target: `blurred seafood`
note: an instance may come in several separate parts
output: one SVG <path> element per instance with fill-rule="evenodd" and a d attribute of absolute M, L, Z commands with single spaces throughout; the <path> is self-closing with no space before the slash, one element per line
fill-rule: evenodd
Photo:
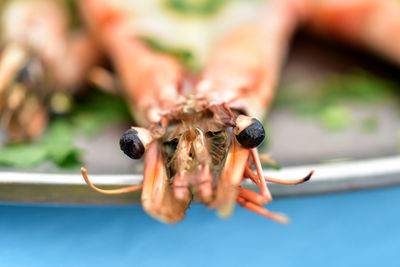
<path fill-rule="evenodd" d="M 68 16 L 61 2 L 45 0 L 41 1 L 13 1 L 6 3 L 2 10 L 1 21 L 2 31 L 0 57 L 0 106 L 1 124 L 6 129 L 10 143 L 31 140 L 37 138 L 44 130 L 48 120 L 50 110 L 56 113 L 66 113 L 70 107 L 70 97 L 83 85 L 88 70 L 97 63 L 99 57 L 94 43 L 88 35 L 81 31 L 69 33 Z"/>
<path fill-rule="evenodd" d="M 400 50 L 398 45 L 400 41 L 400 36 L 399 32 L 400 24 L 400 2 L 391 0 L 316 0 L 318 1 L 307 0 L 308 4 L 307 27 L 319 35 L 329 39 L 350 44 L 358 48 L 363 48 L 376 53 L 397 64 L 400 64 Z"/>

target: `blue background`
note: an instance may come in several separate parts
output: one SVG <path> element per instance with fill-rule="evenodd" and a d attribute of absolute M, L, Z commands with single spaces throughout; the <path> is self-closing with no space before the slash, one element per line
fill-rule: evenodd
<path fill-rule="evenodd" d="M 271 210 L 285 212 L 291 217 L 292 223 L 288 226 L 280 225 L 258 216 L 238 207 L 230 220 L 219 220 L 213 211 L 209 211 L 201 205 L 192 205 L 184 221 L 176 225 L 164 225 L 148 217 L 142 210 L 140 206 L 98 207 L 16 205 L 0 204 L 0 266 L 207 266 L 395 266 L 400 266 L 400 187 L 392 187 L 372 190 L 303 197 L 277 199 L 268 206 Z"/>

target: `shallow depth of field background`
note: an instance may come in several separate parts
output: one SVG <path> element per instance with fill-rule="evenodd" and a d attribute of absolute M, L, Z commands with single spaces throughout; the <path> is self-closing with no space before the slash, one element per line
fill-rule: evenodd
<path fill-rule="evenodd" d="M 0 202 L 0 266 L 254 266 L 400 266 L 400 237 L 399 218 L 400 186 L 280 198 L 267 205 L 270 210 L 287 214 L 291 219 L 291 225 L 280 225 L 237 206 L 231 218 L 222 221 L 214 212 L 196 203 L 189 208 L 185 220 L 175 225 L 164 225 L 149 217 L 139 205 L 70 205 Z M 296 35 L 284 66 L 275 101 L 263 122 L 268 136 L 259 150 L 270 153 L 278 166 L 264 166 L 273 169 L 306 164 L 330 164 L 399 155 L 400 143 L 400 68 L 364 51 L 358 50 L 316 38 L 302 31 Z M 0 172 L 36 172 L 77 174 L 81 166 L 85 166 L 91 174 L 140 174 L 144 165 L 142 160 L 133 162 L 120 151 L 118 144 L 121 134 L 134 123 L 121 98 L 104 94 L 91 87 L 92 92 L 78 99 L 70 115 L 54 116 L 46 133 L 41 142 L 20 145 L 19 150 L 7 144 L 4 131 L 0 131 Z M 57 197 L 57 191 L 52 196 Z"/>

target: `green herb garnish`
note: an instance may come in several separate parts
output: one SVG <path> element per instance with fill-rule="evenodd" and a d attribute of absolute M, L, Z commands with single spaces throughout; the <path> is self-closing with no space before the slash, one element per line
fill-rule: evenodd
<path fill-rule="evenodd" d="M 82 151 L 76 146 L 75 141 L 77 134 L 83 133 L 87 137 L 93 136 L 108 126 L 112 124 L 124 121 L 128 121 L 130 117 L 129 112 L 124 102 L 121 98 L 100 92 L 96 92 L 91 95 L 83 102 L 78 105 L 71 115 L 65 117 L 52 120 L 45 134 L 39 141 L 34 143 L 14 144 L 5 146 L 0 152 L 0 166 L 27 167 L 32 167 L 44 162 L 49 161 L 58 166 L 64 168 L 78 166 L 81 162 Z"/>
<path fill-rule="evenodd" d="M 87 136 L 93 136 L 109 125 L 130 120 L 130 113 L 124 101 L 119 97 L 100 92 L 96 92 L 79 105 L 70 118 L 74 127 L 77 131 L 86 135 Z"/>
<path fill-rule="evenodd" d="M 298 88 L 293 84 L 286 84 L 290 90 L 282 90 L 283 92 L 278 91 L 278 95 L 276 101 L 275 106 L 283 106 L 291 108 L 297 115 L 308 116 L 318 118 L 322 126 L 328 129 L 333 130 L 344 129 L 351 125 L 351 114 L 350 103 L 364 104 L 376 104 L 384 101 L 395 95 L 395 90 L 400 86 L 393 82 L 385 80 L 361 70 L 358 70 L 351 73 L 339 75 L 339 74 L 328 76 L 308 88 Z M 376 129 L 377 123 L 371 119 L 361 122 L 363 130 L 372 131 Z"/>
<path fill-rule="evenodd" d="M 212 15 L 218 12 L 226 2 L 230 0 L 165 0 L 165 7 L 169 10 L 176 13 L 181 15 L 202 16 L 207 16 Z"/>
<path fill-rule="evenodd" d="M 281 165 L 277 164 L 279 163 L 273 162 L 275 163 L 262 163 L 263 170 L 264 169 L 280 170 L 282 168 Z"/>
<path fill-rule="evenodd" d="M 156 51 L 162 53 L 168 54 L 176 58 L 182 64 L 190 70 L 196 73 L 199 69 L 199 67 L 196 62 L 195 58 L 193 54 L 190 50 L 183 48 L 176 48 L 170 47 L 159 42 L 153 39 L 146 37 L 142 37 L 141 39 L 151 48 Z"/>
<path fill-rule="evenodd" d="M 351 112 L 349 108 L 342 106 L 331 106 L 327 107 L 323 110 L 322 111 L 320 115 L 320 120 L 323 126 L 328 129 L 333 130 L 338 130 L 346 128 L 350 124 L 351 118 Z"/>
<path fill-rule="evenodd" d="M 362 132 L 369 133 L 375 132 L 378 129 L 379 123 L 378 119 L 374 116 L 370 115 L 372 116 L 369 116 L 362 118 L 359 125 L 360 125 L 360 129 Z"/>
<path fill-rule="evenodd" d="M 53 121 L 50 125 L 48 130 L 41 140 L 35 143 L 17 144 L 9 145 L 2 149 L 0 153 L 0 165 L 6 166 L 23 167 L 32 167 L 46 161 L 50 161 L 61 167 L 70 167 L 79 164 L 81 152 L 74 144 L 73 136 L 72 132 L 73 130 L 70 124 L 64 121 Z"/>
<path fill-rule="evenodd" d="M 76 0 L 67 0 L 65 1 L 66 7 L 67 12 L 68 10 L 70 28 L 72 29 L 76 29 L 80 27 L 81 25 L 81 21 L 79 12 Z"/>

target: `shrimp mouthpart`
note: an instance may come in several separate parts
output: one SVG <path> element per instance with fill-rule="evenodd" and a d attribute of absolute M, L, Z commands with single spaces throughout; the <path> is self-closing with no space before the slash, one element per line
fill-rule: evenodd
<path fill-rule="evenodd" d="M 256 148 L 247 148 L 238 141 L 242 140 L 237 137 L 243 130 L 252 131 L 253 127 L 257 127 L 257 132 L 265 134 L 258 130 L 259 125 L 252 123 L 251 118 L 246 120 L 236 110 L 231 110 L 226 103 L 218 104 L 210 104 L 199 97 L 198 101 L 188 101 L 177 106 L 170 112 L 165 114 L 160 123 L 150 126 L 148 130 L 133 127 L 124 134 L 121 148 L 127 155 L 131 154 L 130 150 L 144 149 L 145 161 L 143 185 L 107 190 L 98 188 L 91 183 L 84 168 L 81 169 L 83 177 L 88 185 L 97 192 L 105 194 L 122 194 L 142 190 L 142 201 L 144 209 L 153 217 L 167 223 L 174 223 L 179 221 L 185 216 L 185 211 L 193 199 L 204 204 L 208 207 L 217 210 L 220 217 L 225 218 L 230 216 L 234 208 L 235 202 L 246 209 L 273 220 L 282 223 L 288 223 L 289 219 L 283 215 L 269 211 L 262 207 L 273 199 L 265 181 L 286 184 L 298 184 L 308 181 L 314 172 L 312 171 L 304 178 L 294 181 L 286 181 L 263 176 L 262 171 L 260 157 Z M 260 194 L 241 187 L 241 182 L 248 177 L 260 188 Z M 239 125 L 241 121 L 246 121 L 245 126 Z"/>

